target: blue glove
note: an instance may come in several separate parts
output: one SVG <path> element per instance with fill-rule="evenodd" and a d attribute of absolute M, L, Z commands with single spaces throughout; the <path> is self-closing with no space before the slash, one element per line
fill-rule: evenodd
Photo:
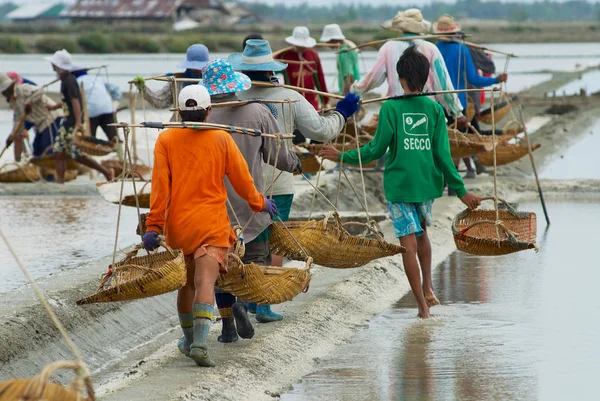
<path fill-rule="evenodd" d="M 143 239 L 143 245 L 145 250 L 149 252 L 154 250 L 160 246 L 161 241 L 157 232 L 151 231 L 149 231 L 144 234 Z"/>
<path fill-rule="evenodd" d="M 273 221 L 274 217 L 279 215 L 279 213 L 277 207 L 275 203 L 272 199 L 266 199 L 266 204 L 262 211 L 265 212 L 269 213 L 270 216 Z"/>
<path fill-rule="evenodd" d="M 346 120 L 356 112 L 359 108 L 358 103 L 361 97 L 353 93 L 349 92 L 344 98 L 337 103 L 336 107 L 336 111 L 342 114 Z"/>

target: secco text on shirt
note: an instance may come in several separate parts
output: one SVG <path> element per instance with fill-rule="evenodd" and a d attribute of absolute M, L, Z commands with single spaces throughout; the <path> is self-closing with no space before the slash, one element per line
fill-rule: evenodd
<path fill-rule="evenodd" d="M 403 113 L 402 116 L 404 134 L 408 136 L 403 141 L 405 150 L 431 150 L 431 142 L 428 131 L 429 124 L 429 120 L 427 115 L 423 113 Z"/>

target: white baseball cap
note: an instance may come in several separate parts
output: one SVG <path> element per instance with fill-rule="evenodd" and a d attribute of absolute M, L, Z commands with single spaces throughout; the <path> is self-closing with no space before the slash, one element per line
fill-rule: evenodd
<path fill-rule="evenodd" d="M 193 84 L 185 87 L 181 90 L 178 96 L 179 110 L 181 111 L 204 110 L 208 109 L 211 105 L 211 101 L 210 96 L 207 89 L 203 85 L 199 84 Z M 186 106 L 189 100 L 195 101 L 196 105 L 194 106 Z"/>
<path fill-rule="evenodd" d="M 65 71 L 69 71 L 73 68 L 72 63 L 72 58 L 70 54 L 67 50 L 63 49 L 57 51 L 50 57 L 45 57 L 44 59 L 51 62 L 55 66 Z"/>

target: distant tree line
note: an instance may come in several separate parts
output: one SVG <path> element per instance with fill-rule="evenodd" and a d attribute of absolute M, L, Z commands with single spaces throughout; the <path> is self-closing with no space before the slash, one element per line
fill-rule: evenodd
<path fill-rule="evenodd" d="M 527 3 L 472 0 L 457 0 L 456 3 L 433 2 L 424 6 L 418 6 L 419 1 L 415 1 L 415 7 L 419 7 L 427 19 L 434 20 L 442 14 L 448 14 L 459 17 L 466 18 L 511 20 L 517 22 L 523 22 L 528 20 L 547 21 L 600 20 L 600 2 L 596 1 L 576 0 L 561 2 L 546 0 Z M 338 4 L 334 7 L 325 5 L 321 6 L 311 6 L 306 3 L 287 2 L 283 5 L 273 5 L 250 3 L 242 3 L 265 20 L 288 21 L 308 20 L 313 23 L 365 21 L 381 21 L 389 19 L 399 11 L 399 7 L 387 5 L 375 6 L 364 4 L 357 6 L 344 7 Z"/>

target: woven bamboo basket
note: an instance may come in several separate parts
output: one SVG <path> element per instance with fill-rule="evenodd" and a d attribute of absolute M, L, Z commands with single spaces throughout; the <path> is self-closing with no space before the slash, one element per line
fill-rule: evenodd
<path fill-rule="evenodd" d="M 29 162 L 39 167 L 50 169 L 56 169 L 56 164 L 55 157 L 52 155 L 45 155 L 37 158 L 33 158 L 29 160 Z M 80 165 L 71 158 L 67 156 L 66 160 L 67 170 L 78 170 Z"/>
<path fill-rule="evenodd" d="M 502 142 L 497 144 L 496 149 L 496 165 L 499 166 L 511 163 L 527 155 L 528 153 L 528 148 L 525 142 L 520 139 L 517 144 Z M 493 151 L 478 153 L 478 160 L 481 165 L 488 166 L 493 166 Z M 532 147 L 532 152 L 538 149 L 542 146 L 539 144 L 534 144 Z"/>
<path fill-rule="evenodd" d="M 297 151 L 296 154 L 300 160 L 302 168 L 304 174 L 315 174 L 319 171 L 321 167 L 321 163 L 317 158 L 315 154 L 308 152 L 301 152 Z"/>
<path fill-rule="evenodd" d="M 123 173 L 124 163 L 119 160 L 104 160 L 100 163 L 106 168 L 110 168 L 114 169 L 115 173 L 115 177 L 119 176 Z M 150 173 L 151 170 L 150 167 L 143 164 L 137 163 L 133 165 L 133 172 L 136 178 L 141 178 Z"/>
<path fill-rule="evenodd" d="M 84 136 L 83 132 L 79 131 L 73 132 L 73 144 L 83 153 L 87 155 L 94 156 L 105 156 L 109 154 L 114 151 L 115 147 L 115 143 L 108 142 L 97 139 L 90 137 Z"/>
<path fill-rule="evenodd" d="M 94 399 L 94 393 L 89 380 L 83 380 L 81 367 L 78 363 L 70 361 L 57 361 L 45 367 L 40 374 L 32 378 L 26 379 L 13 379 L 0 383 L 0 401 L 90 401 Z M 54 383 L 48 381 L 51 375 L 59 369 L 72 369 L 76 376 L 74 381 L 67 387 Z M 87 396 L 82 396 L 78 389 L 84 386 L 87 392 Z"/>
<path fill-rule="evenodd" d="M 516 120 L 512 120 L 508 121 L 504 126 L 502 130 L 503 138 L 501 139 L 506 140 L 507 140 L 512 138 L 523 132 L 524 132 L 524 128 L 520 122 Z"/>
<path fill-rule="evenodd" d="M 0 182 L 7 183 L 25 183 L 39 181 L 41 177 L 39 172 L 37 166 L 30 164 L 23 164 L 12 162 L 13 163 L 8 163 L 0 167 Z"/>
<path fill-rule="evenodd" d="M 374 114 L 371 119 L 368 123 L 362 125 L 360 128 L 364 131 L 371 135 L 375 135 L 375 134 L 377 130 L 379 114 Z"/>
<path fill-rule="evenodd" d="M 281 303 L 289 301 L 299 294 L 308 290 L 311 277 L 310 268 L 313 260 L 308 258 L 305 269 L 275 267 L 269 266 L 260 266 L 253 263 L 243 264 L 238 255 L 232 254 L 229 260 L 227 273 L 219 276 L 217 282 L 217 287 L 249 302 L 253 302 L 260 305 Z"/>
<path fill-rule="evenodd" d="M 335 213 L 330 213 L 321 221 L 312 220 L 307 222 L 300 221 L 296 222 L 286 222 L 284 227 L 282 222 L 271 224 L 270 229 L 271 236 L 270 243 L 272 253 L 296 260 L 305 260 L 306 256 L 296 242 L 297 241 L 316 264 L 327 267 L 336 268 L 347 268 L 360 267 L 373 260 L 406 252 L 403 247 L 385 242 L 382 238 L 372 239 L 350 235 L 344 228 L 339 216 Z"/>
<path fill-rule="evenodd" d="M 470 96 L 467 96 L 467 107 L 465 112 L 465 116 L 468 122 L 471 122 L 475 116 L 476 112 L 475 103 L 474 105 L 473 101 Z"/>
<path fill-rule="evenodd" d="M 493 144 L 491 138 L 489 140 L 486 138 L 478 134 L 466 134 L 452 128 L 448 128 L 448 136 L 450 144 L 450 150 L 453 159 L 460 159 L 460 158 L 473 156 L 481 152 L 484 152 L 491 148 Z"/>
<path fill-rule="evenodd" d="M 470 254 L 484 256 L 491 256 L 508 254 L 529 249 L 536 249 L 537 226 L 535 213 L 515 211 L 505 200 L 497 199 L 507 207 L 499 210 L 499 220 L 496 224 L 496 212 L 492 210 L 464 210 L 455 216 L 452 223 L 452 231 L 457 249 Z M 493 197 L 485 197 L 481 200 L 493 200 Z"/>
<path fill-rule="evenodd" d="M 64 182 L 68 182 L 76 179 L 80 172 L 76 169 L 69 169 L 65 171 L 64 178 Z M 56 177 L 56 170 L 52 168 L 40 168 L 40 173 L 44 178 L 48 175 L 52 175 L 52 176 Z"/>
<path fill-rule="evenodd" d="M 495 105 L 494 110 L 494 119 L 495 123 L 500 122 L 510 111 L 512 106 L 512 102 L 505 97 L 505 100 Z M 478 120 L 483 123 L 491 125 L 492 123 L 492 116 L 491 107 L 481 111 L 478 116 Z"/>
<path fill-rule="evenodd" d="M 122 260 L 116 263 L 114 268 L 109 265 L 109 271 L 102 276 L 98 291 L 94 294 L 77 301 L 77 305 L 106 302 L 124 301 L 156 296 L 176 290 L 184 286 L 186 282 L 186 266 L 182 250 L 173 250 L 162 242 L 162 245 L 167 251 L 141 256 L 136 255 L 143 248 L 143 244 L 137 245 L 132 251 L 128 252 Z"/>
<path fill-rule="evenodd" d="M 123 194 L 122 205 L 127 206 L 136 207 L 136 193 L 137 191 L 139 204 L 140 208 L 150 208 L 151 186 L 151 182 L 147 181 L 135 180 L 136 187 L 134 192 L 133 183 L 134 180 L 126 179 L 125 182 L 125 186 Z M 107 182 L 97 183 L 96 186 L 98 191 L 105 200 L 115 204 L 119 204 L 119 198 L 121 185 L 121 181 L 113 181 L 111 182 Z"/>

